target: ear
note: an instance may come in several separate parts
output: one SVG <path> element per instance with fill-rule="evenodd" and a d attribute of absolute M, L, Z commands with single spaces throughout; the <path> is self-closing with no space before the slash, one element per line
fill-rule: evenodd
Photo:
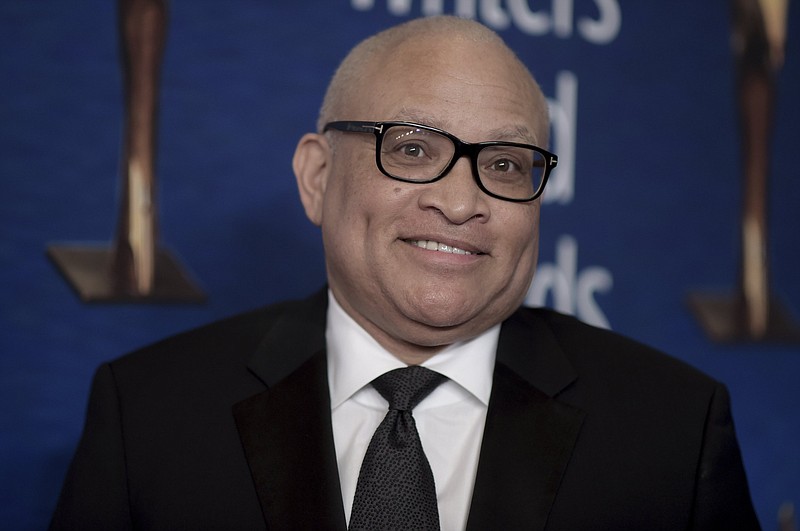
<path fill-rule="evenodd" d="M 321 226 L 324 198 L 328 177 L 331 167 L 331 150 L 328 142 L 324 135 L 313 133 L 308 133 L 301 138 L 296 148 L 292 163 L 298 187 L 299 194 L 307 216 L 311 222 L 318 226 Z"/>

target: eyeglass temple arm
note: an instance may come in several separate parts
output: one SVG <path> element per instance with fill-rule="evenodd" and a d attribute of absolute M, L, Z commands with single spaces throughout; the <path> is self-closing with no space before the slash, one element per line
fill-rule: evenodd
<path fill-rule="evenodd" d="M 333 129 L 340 131 L 346 132 L 365 133 L 382 132 L 383 125 L 379 125 L 375 122 L 359 121 L 334 121 L 336 122 L 331 122 L 325 125 L 323 132 Z"/>

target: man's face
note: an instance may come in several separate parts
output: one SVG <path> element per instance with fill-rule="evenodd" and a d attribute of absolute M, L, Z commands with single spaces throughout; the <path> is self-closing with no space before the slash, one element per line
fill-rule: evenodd
<path fill-rule="evenodd" d="M 322 229 L 330 287 L 343 308 L 389 351 L 407 360 L 419 358 L 413 352 L 431 354 L 439 347 L 474 337 L 508 316 L 521 304 L 531 280 L 537 259 L 539 202 L 513 203 L 486 196 L 475 184 L 468 158 L 462 158 L 442 180 L 428 184 L 412 184 L 395 181 L 380 173 L 375 162 L 375 139 L 373 135 L 336 132 L 318 220 Z M 466 42 L 441 42 L 428 38 L 403 45 L 370 70 L 354 92 L 346 119 L 373 121 L 407 120 L 442 128 L 469 142 L 503 140 L 530 143 L 541 141 L 546 124 L 538 123 L 529 84 L 522 81 L 520 71 L 495 49 Z M 447 252 L 447 247 L 470 252 Z"/>

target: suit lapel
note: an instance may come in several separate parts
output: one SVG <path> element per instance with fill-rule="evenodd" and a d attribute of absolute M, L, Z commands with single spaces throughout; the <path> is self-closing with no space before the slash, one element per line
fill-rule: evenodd
<path fill-rule="evenodd" d="M 519 312 L 503 324 L 476 480 L 467 528 L 472 530 L 491 529 L 544 529 L 583 420 L 583 412 L 552 398 L 575 380 L 575 373 L 547 326 L 529 314 Z"/>
<path fill-rule="evenodd" d="M 248 367 L 269 389 L 235 405 L 234 415 L 268 529 L 346 529 L 332 433 L 324 337 L 327 294 L 323 291 L 307 302 L 281 313 Z M 575 380 L 575 373 L 548 326 L 529 311 L 518 312 L 502 325 L 493 385 L 467 528 L 472 530 L 493 529 L 544 529 L 583 420 L 583 412 L 556 399 L 557 395 Z"/>
<path fill-rule="evenodd" d="M 303 304 L 283 312 L 269 331 L 249 366 L 250 370 L 268 386 L 267 390 L 236 404 L 232 410 L 268 529 L 346 529 L 332 432 L 326 358 L 324 349 L 325 291 Z"/>
<path fill-rule="evenodd" d="M 269 529 L 346 529 L 331 425 L 325 352 L 320 352 L 289 376 L 267 391 L 241 402 L 234 407 L 234 415 L 262 508 Z"/>

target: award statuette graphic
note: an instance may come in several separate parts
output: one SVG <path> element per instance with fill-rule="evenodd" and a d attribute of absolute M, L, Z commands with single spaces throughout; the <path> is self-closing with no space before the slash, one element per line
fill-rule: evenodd
<path fill-rule="evenodd" d="M 202 302 L 206 297 L 168 250 L 158 245 L 155 160 L 156 152 L 159 77 L 165 42 L 167 21 L 167 4 L 161 0 L 120 0 L 118 4 L 125 100 L 125 121 L 121 169 L 122 177 L 121 200 L 116 237 L 112 245 L 84 244 L 48 246 L 47 253 L 84 302 Z"/>
<path fill-rule="evenodd" d="M 738 112 L 740 124 L 741 162 L 743 172 L 740 271 L 738 291 L 730 295 L 701 293 L 692 294 L 689 298 L 690 307 L 710 338 L 719 342 L 746 341 L 769 341 L 800 342 L 800 328 L 794 322 L 790 313 L 776 299 L 771 291 L 769 270 L 767 217 L 768 199 L 769 150 L 776 95 L 776 77 L 783 64 L 786 38 L 788 0 L 731 0 L 733 25 L 732 30 L 732 44 L 736 62 L 736 83 Z"/>

